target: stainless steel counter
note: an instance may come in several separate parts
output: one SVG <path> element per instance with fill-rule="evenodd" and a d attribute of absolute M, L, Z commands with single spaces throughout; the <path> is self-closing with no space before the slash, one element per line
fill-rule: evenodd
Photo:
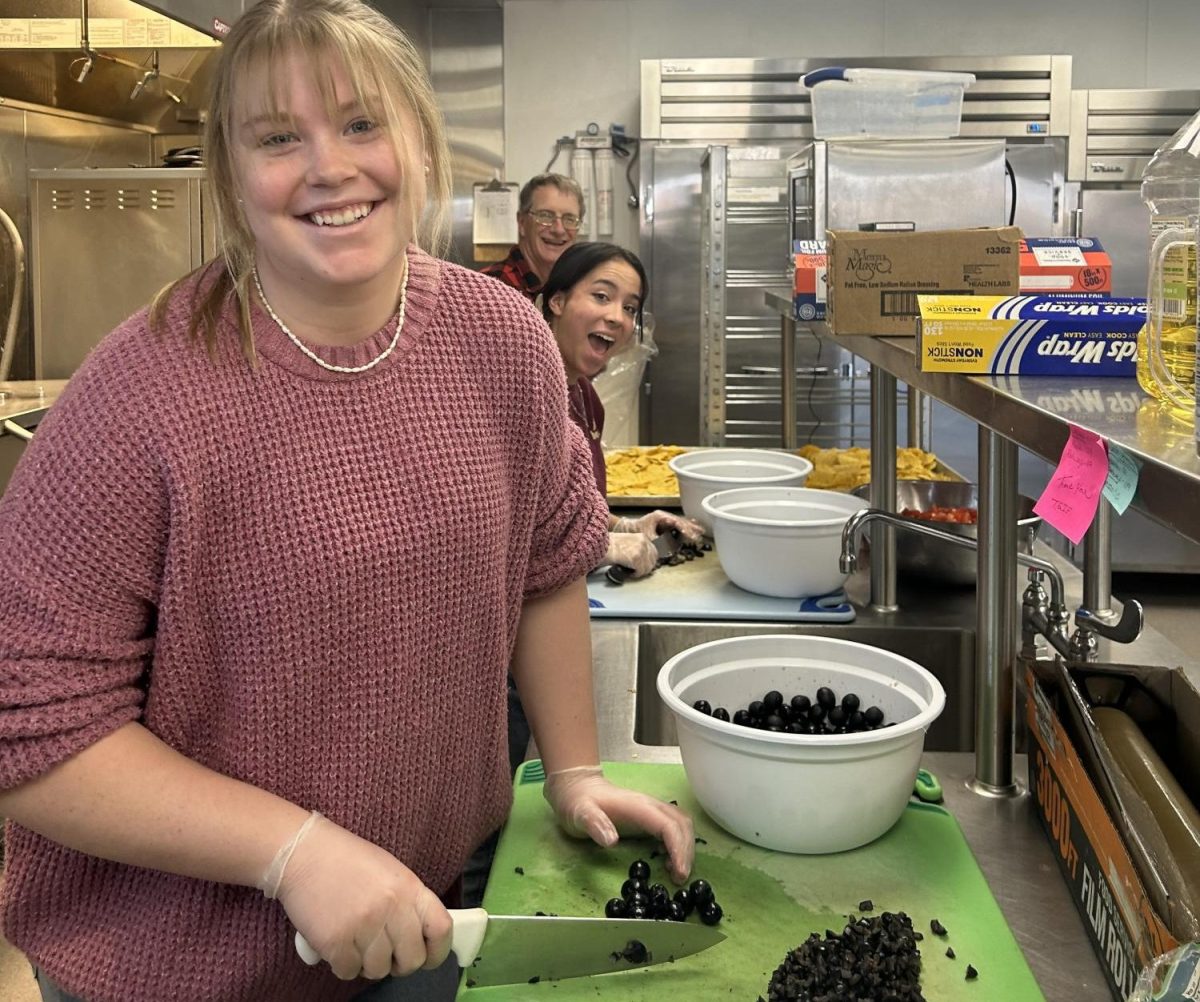
<path fill-rule="evenodd" d="M 951 406 L 973 420 L 1051 463 L 1057 463 L 1073 424 L 1097 434 L 1131 452 L 1143 464 L 1133 505 L 1160 523 L 1200 542 L 1200 463 L 1195 442 L 1154 422 L 1139 420 L 1139 408 L 1148 398 L 1133 379 L 1058 377 L 983 376 L 920 371 L 913 337 L 832 336 L 824 324 L 806 324 L 836 343 L 909 385 Z M 790 299 L 773 293 L 763 293 L 767 304 L 789 318 L 794 307 Z"/>

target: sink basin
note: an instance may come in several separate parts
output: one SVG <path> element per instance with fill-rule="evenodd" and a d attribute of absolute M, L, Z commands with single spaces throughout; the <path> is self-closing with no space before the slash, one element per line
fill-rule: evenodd
<path fill-rule="evenodd" d="M 922 628 L 862 624 L 833 625 L 738 623 L 654 622 L 638 624 L 634 740 L 638 745 L 676 746 L 674 718 L 658 697 L 656 681 L 659 670 L 668 659 L 687 648 L 714 640 L 765 633 L 827 636 L 877 646 L 916 661 L 934 675 L 946 690 L 946 708 L 927 733 L 924 750 L 966 752 L 974 749 L 974 632 L 959 628 Z"/>

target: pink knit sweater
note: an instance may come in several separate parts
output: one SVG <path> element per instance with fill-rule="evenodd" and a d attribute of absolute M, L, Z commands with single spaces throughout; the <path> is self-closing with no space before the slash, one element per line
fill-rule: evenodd
<path fill-rule="evenodd" d="M 450 887 L 471 850 L 502 822 L 511 800 L 506 753 L 506 672 L 524 599 L 557 589 L 598 563 L 606 546 L 605 514 L 583 438 L 567 417 L 564 374 L 554 341 L 530 305 L 513 289 L 411 249 L 407 315 L 399 345 L 383 364 L 358 376 L 328 372 L 303 356 L 261 311 L 254 315 L 259 368 L 243 360 L 229 313 L 215 361 L 182 334 L 187 297 L 176 298 L 169 337 L 149 334 L 144 313 L 124 323 L 94 352 L 41 425 L 0 506 L 0 787 L 9 788 L 42 773 L 132 719 L 198 762 L 315 810 L 393 853 L 438 893 Z M 282 906 L 253 889 L 203 882 L 84 856 L 9 823 L 2 930 L 65 990 L 93 1002 L 302 1002 L 346 999 L 363 988 L 298 960 Z M 375 356 L 395 331 L 392 323 L 358 346 L 324 351 L 329 361 L 354 366 Z"/>

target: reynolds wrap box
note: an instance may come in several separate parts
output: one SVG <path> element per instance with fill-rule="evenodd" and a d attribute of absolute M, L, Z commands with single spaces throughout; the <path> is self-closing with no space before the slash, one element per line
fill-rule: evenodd
<path fill-rule="evenodd" d="M 919 317 L 918 294 L 965 295 L 1016 295 L 1018 291 L 1018 263 L 1021 232 L 1017 227 L 931 231 L 893 232 L 827 231 L 828 268 L 827 319 L 833 334 L 860 334 L 890 336 L 915 334 Z"/>
<path fill-rule="evenodd" d="M 1106 297 L 1111 294 L 1112 268 L 1111 260 L 1098 240 L 1091 238 L 1025 238 L 1020 243 L 1020 290 L 1022 294 L 1064 295 L 1091 298 Z"/>
<path fill-rule="evenodd" d="M 1145 299 L 1087 299 L 1045 296 L 988 297 L 921 296 L 917 354 L 921 370 L 994 374 L 1107 376 L 1130 377 L 1135 375 L 1138 333 L 1146 319 Z"/>
<path fill-rule="evenodd" d="M 795 271 L 794 308 L 794 319 L 803 321 L 824 319 L 826 314 L 826 246 L 825 240 L 793 241 Z"/>

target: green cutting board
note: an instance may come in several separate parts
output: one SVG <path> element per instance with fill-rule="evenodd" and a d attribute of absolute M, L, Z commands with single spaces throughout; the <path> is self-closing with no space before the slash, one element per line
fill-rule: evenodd
<path fill-rule="evenodd" d="M 611 781 L 679 804 L 694 816 L 698 841 L 693 876 L 709 880 L 725 913 L 720 927 L 728 938 L 717 946 L 674 963 L 594 977 L 484 988 L 460 987 L 461 1002 L 501 1002 L 542 998 L 563 1001 L 609 999 L 621 1002 L 662 1002 L 673 998 L 751 1002 L 766 994 L 771 974 L 811 932 L 840 931 L 864 898 L 874 902 L 875 911 L 905 911 L 922 934 L 922 989 L 927 1002 L 1045 1002 L 954 817 L 939 807 L 912 802 L 892 831 L 870 845 L 837 855 L 805 856 L 775 852 L 744 843 L 720 829 L 695 802 L 681 766 L 619 763 L 604 766 Z M 624 838 L 611 850 L 561 834 L 542 796 L 541 763 L 529 761 L 518 772 L 512 814 L 501 836 L 483 906 L 494 914 L 586 916 L 603 917 L 604 902 L 617 895 L 633 859 L 644 858 L 652 865 L 652 880 L 670 885 L 657 844 L 646 838 Z M 933 936 L 928 926 L 935 917 L 949 930 L 946 937 Z M 968 962 L 980 972 L 976 981 L 964 980 Z M 946 946 L 953 946 L 957 959 L 945 957 Z"/>

